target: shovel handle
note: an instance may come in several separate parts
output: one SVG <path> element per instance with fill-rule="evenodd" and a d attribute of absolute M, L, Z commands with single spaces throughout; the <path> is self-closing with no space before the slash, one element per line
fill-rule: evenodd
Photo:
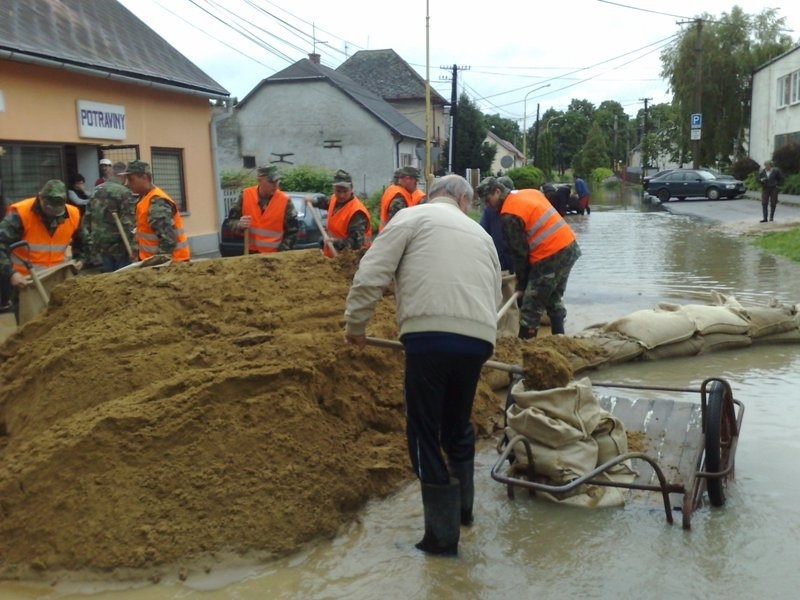
<path fill-rule="evenodd" d="M 244 255 L 249 255 L 249 228 L 244 230 L 244 238 L 243 242 L 244 246 Z"/>
<path fill-rule="evenodd" d="M 112 216 L 114 220 L 118 231 L 121 237 L 129 257 L 131 261 L 135 261 L 136 257 L 135 257 L 127 236 L 118 214 L 116 211 L 112 211 Z"/>
<path fill-rule="evenodd" d="M 324 242 L 328 247 L 334 257 L 338 256 L 338 253 L 334 246 L 333 242 L 322 223 L 316 208 L 313 204 L 311 198 L 307 197 L 305 199 L 307 209 L 311 214 L 323 238 Z"/>
<path fill-rule="evenodd" d="M 498 323 L 509 309 L 516 303 L 519 293 L 515 292 L 501 308 L 498 312 L 497 317 L 497 321 Z"/>
<path fill-rule="evenodd" d="M 517 365 L 514 365 L 491 360 L 487 360 L 484 364 L 484 366 L 495 369 L 504 371 L 515 374 L 522 375 L 523 373 L 523 369 Z M 366 337 L 366 343 L 373 346 L 386 347 L 396 349 L 403 349 L 402 342 L 380 338 L 370 337 Z"/>

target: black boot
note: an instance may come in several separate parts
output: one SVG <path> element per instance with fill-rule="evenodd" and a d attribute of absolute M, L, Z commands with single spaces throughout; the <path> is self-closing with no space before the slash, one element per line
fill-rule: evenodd
<path fill-rule="evenodd" d="M 763 222 L 767 222 L 767 205 L 763 205 L 762 203 L 762 210 L 763 218 L 760 222 L 765 223 Z"/>
<path fill-rule="evenodd" d="M 460 496 L 459 483 L 452 479 L 448 485 L 421 484 L 424 513 L 425 533 L 423 539 L 415 545 L 418 549 L 430 554 L 453 556 L 457 555 L 460 532 Z"/>
<path fill-rule="evenodd" d="M 522 339 L 529 339 L 537 337 L 538 332 L 538 328 L 534 327 L 528 327 L 520 324 L 519 328 L 518 337 Z"/>
<path fill-rule="evenodd" d="M 773 204 L 773 206 L 771 206 L 770 213 L 769 221 L 773 221 L 774 217 L 775 209 L 776 208 Z"/>
<path fill-rule="evenodd" d="M 565 334 L 564 317 L 560 316 L 552 316 L 551 314 L 550 318 L 551 326 L 551 334 Z"/>
<path fill-rule="evenodd" d="M 470 526 L 473 522 L 474 484 L 474 459 L 462 462 L 453 462 L 449 463 L 449 469 L 452 476 L 459 481 L 460 495 L 460 521 L 462 526 Z"/>

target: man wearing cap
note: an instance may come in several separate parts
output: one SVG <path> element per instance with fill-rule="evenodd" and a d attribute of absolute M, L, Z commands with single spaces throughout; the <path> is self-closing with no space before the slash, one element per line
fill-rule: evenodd
<path fill-rule="evenodd" d="M 112 169 L 113 165 L 111 160 L 107 158 L 104 158 L 99 161 L 99 165 L 101 176 L 95 181 L 94 185 L 96 186 L 100 185 L 109 179 L 112 175 Z"/>
<path fill-rule="evenodd" d="M 81 262 L 83 247 L 80 231 L 80 214 L 78 208 L 66 203 L 67 193 L 65 184 L 59 180 L 54 179 L 47 181 L 36 196 L 12 204 L 8 209 L 4 219 L 0 223 L 0 277 L 7 279 L 16 291 L 32 284 L 26 276 L 30 273 L 24 262 L 29 261 L 36 269 L 43 269 L 67 262 L 66 250 L 72 244 L 72 256 L 78 269 L 82 267 Z M 18 247 L 11 251 L 10 246 L 21 241 L 28 241 L 28 247 Z M 17 292 L 13 301 L 16 306 Z"/>
<path fill-rule="evenodd" d="M 517 280 L 516 291 L 523 296 L 520 314 L 519 338 L 528 339 L 536 336 L 542 314 L 546 311 L 551 321 L 551 330 L 553 334 L 565 333 L 564 322 L 567 312 L 562 300 L 571 269 L 581 254 L 573 231 L 544 195 L 539 190 L 527 189 L 512 191 L 494 177 L 487 177 L 481 181 L 477 189 L 479 196 L 499 213 L 504 237 L 511 253 Z"/>
<path fill-rule="evenodd" d="M 352 178 L 348 172 L 340 169 L 333 176 L 333 194 L 327 199 L 314 200 L 310 197 L 306 197 L 306 202 L 311 204 L 317 208 L 324 208 L 328 210 L 327 228 L 332 240 L 335 250 L 358 249 L 369 247 L 372 237 L 371 217 L 369 211 L 353 192 Z M 323 247 L 323 253 L 331 258 L 333 254 L 327 243 Z"/>
<path fill-rule="evenodd" d="M 190 249 L 187 237 L 183 227 L 180 212 L 177 205 L 166 192 L 153 184 L 151 166 L 142 160 L 134 160 L 129 163 L 124 171 L 118 174 L 126 176 L 126 183 L 132 193 L 140 196 L 136 208 L 136 239 L 139 260 L 144 260 L 157 254 L 170 256 L 174 262 L 188 261 L 190 257 Z"/>
<path fill-rule="evenodd" d="M 83 220 L 84 238 L 90 243 L 93 255 L 100 258 L 102 272 L 112 272 L 131 263 L 136 257 L 129 254 L 114 216 L 116 212 L 129 246 L 135 249 L 136 210 L 137 200 L 129 188 L 124 185 L 126 166 L 125 162 L 115 162 L 112 166 L 113 175 L 109 180 L 96 187 L 91 196 Z"/>
<path fill-rule="evenodd" d="M 228 217 L 231 227 L 249 231 L 249 243 L 248 248 L 250 252 L 266 253 L 290 250 L 294 246 L 299 228 L 298 214 L 293 204 L 285 193 L 279 189 L 281 174 L 276 166 L 271 165 L 257 168 L 257 184 L 243 189 L 237 202 L 232 205 Z"/>
<path fill-rule="evenodd" d="M 380 205 L 379 233 L 399 210 L 419 204 L 425 197 L 425 193 L 418 189 L 417 185 L 420 175 L 419 170 L 413 167 L 403 167 L 395 170 L 393 184 L 386 188 L 381 198 Z"/>

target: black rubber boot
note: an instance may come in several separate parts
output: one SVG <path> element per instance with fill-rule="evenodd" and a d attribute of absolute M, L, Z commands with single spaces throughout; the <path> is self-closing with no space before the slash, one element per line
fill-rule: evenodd
<path fill-rule="evenodd" d="M 769 221 L 773 221 L 775 212 L 775 206 L 771 206 L 770 210 L 770 214 Z"/>
<path fill-rule="evenodd" d="M 518 337 L 522 339 L 529 339 L 537 337 L 538 332 L 538 328 L 528 327 L 520 324 L 519 328 Z"/>
<path fill-rule="evenodd" d="M 554 316 L 550 315 L 551 328 L 551 332 L 553 335 L 558 334 L 565 334 L 564 317 L 560 316 Z"/>
<path fill-rule="evenodd" d="M 763 219 L 761 220 L 762 224 L 763 222 L 767 222 L 767 206 L 762 204 L 762 209 Z"/>
<path fill-rule="evenodd" d="M 457 556 L 460 531 L 460 491 L 458 482 L 452 479 L 448 485 L 421 484 L 424 513 L 425 533 L 423 539 L 414 546 L 420 550 L 429 554 L 452 556 Z"/>
<path fill-rule="evenodd" d="M 450 474 L 459 481 L 460 499 L 460 521 L 462 526 L 471 526 L 473 522 L 474 486 L 474 459 L 469 461 L 459 462 L 451 462 L 449 465 Z"/>

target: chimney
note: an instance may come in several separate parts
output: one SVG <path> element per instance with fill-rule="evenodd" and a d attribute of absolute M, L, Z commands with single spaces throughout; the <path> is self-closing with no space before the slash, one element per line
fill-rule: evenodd
<path fill-rule="evenodd" d="M 320 55 L 316 53 L 309 53 L 308 57 L 311 63 L 319 65 L 320 63 Z"/>

